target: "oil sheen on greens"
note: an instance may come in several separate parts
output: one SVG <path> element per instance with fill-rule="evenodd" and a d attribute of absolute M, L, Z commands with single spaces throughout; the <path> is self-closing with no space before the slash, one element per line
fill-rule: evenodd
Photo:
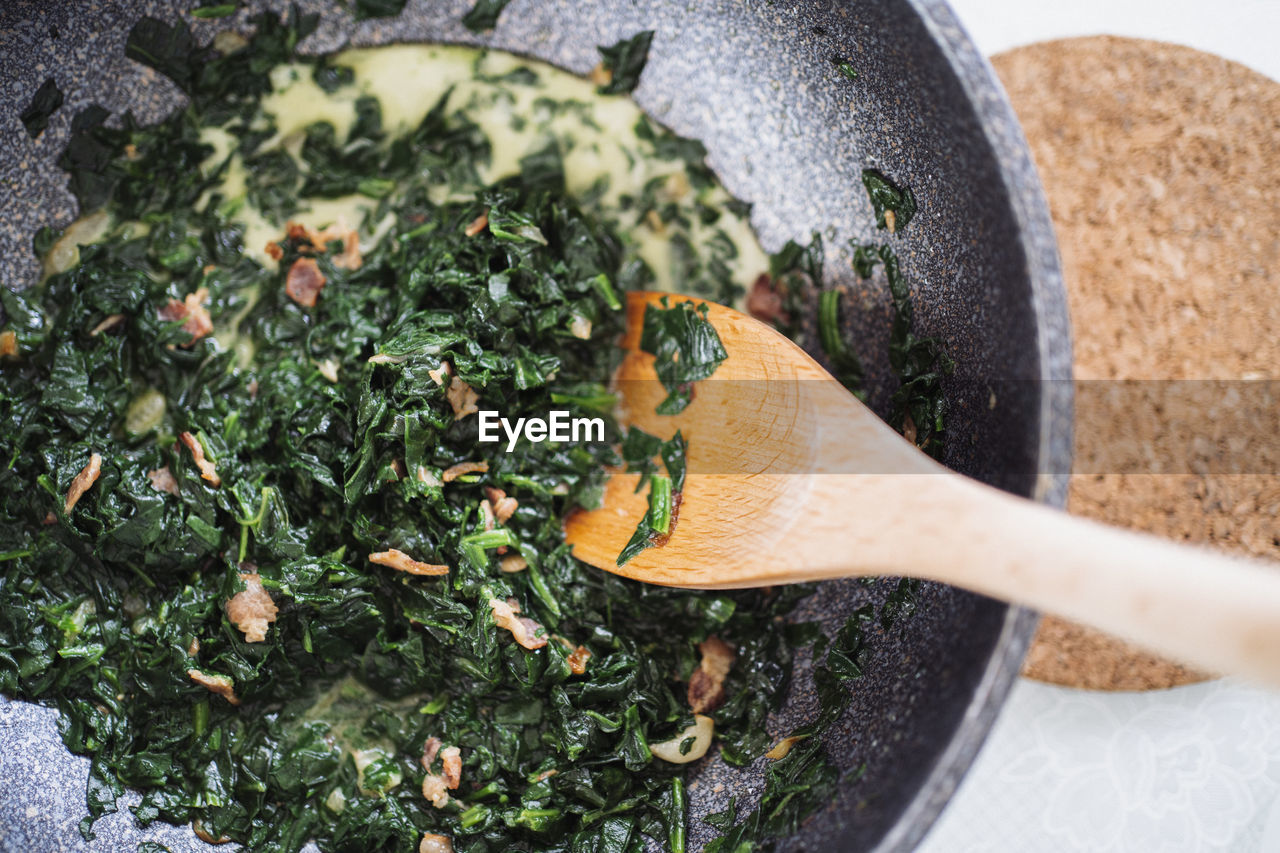
<path fill-rule="evenodd" d="M 605 465 L 621 464 L 616 428 L 598 445 L 478 445 L 475 417 L 457 418 L 433 373 L 445 359 L 487 406 L 513 418 L 565 407 L 580 416 L 607 415 L 612 402 L 603 383 L 615 362 L 622 293 L 654 278 L 621 221 L 688 219 L 703 230 L 730 220 L 695 144 L 641 121 L 636 132 L 653 156 L 679 166 L 693 192 L 680 204 L 653 187 L 603 208 L 607 187 L 568 193 L 561 144 L 528 153 L 513 176 L 486 183 L 492 141 L 447 94 L 413 128 L 387 131 L 377 100 L 358 97 L 349 133 L 319 121 L 286 146 L 259 105 L 273 92 L 272 67 L 293 61 L 324 91 L 350 95 L 352 69 L 292 53 L 317 22 L 296 12 L 285 21 L 262 15 L 252 44 L 225 53 L 199 48 L 183 26 L 145 20 L 131 37 L 128 54 L 168 74 L 191 102 L 157 127 L 107 123 L 100 107 L 81 112 L 62 163 L 86 213 L 103 210 L 78 259 L 22 295 L 0 290 L 4 331 L 18 352 L 0 365 L 0 691 L 57 706 L 66 747 L 91 759 L 84 836 L 128 787 L 142 793 L 136 820 L 195 824 L 205 837 L 234 839 L 254 851 L 296 851 L 312 838 L 326 851 L 414 850 L 425 831 L 450 836 L 455 851 L 637 851 L 647 842 L 684 850 L 685 767 L 656 760 L 646 744 L 671 738 L 693 722 L 684 693 L 702 640 L 716 634 L 738 652 L 715 721 L 719 755 L 733 766 L 750 764 L 772 745 L 764 721 L 784 701 L 795 649 L 815 643 L 822 713 L 807 735 L 838 716 L 859 667 L 864 612 L 828 643 L 812 625 L 779 626 L 806 588 L 707 594 L 643 586 L 576 563 L 562 540 L 565 513 L 599 501 Z M 362 266 L 341 265 L 338 241 L 313 256 L 327 282 L 312 308 L 285 295 L 285 271 L 303 247 L 285 240 L 280 265 L 265 262 L 242 205 L 279 227 L 299 209 L 353 194 L 365 200 Z M 838 775 L 815 737 L 770 764 L 759 807 L 710 817 L 725 834 L 711 849 L 749 850 L 789 831 L 832 796 Z M 687 289 L 727 301 L 736 297 L 728 249 L 690 240 L 676 257 Z M 262 642 L 248 642 L 223 610 L 253 569 L 279 609 Z M 428 737 L 462 749 L 461 784 L 441 810 L 423 798 L 421 756 Z M 489 600 L 511 598 L 555 640 L 531 652 L 496 627 Z M 216 333 L 197 340 L 158 310 L 203 288 Z M 446 577 L 419 577 L 368 562 L 368 554 L 392 548 L 451 569 Z M 504 523 L 486 530 L 486 487 L 504 490 L 519 506 Z M 94 452 L 102 457 L 99 477 L 68 513 L 63 498 Z M 216 487 L 201 478 L 181 434 L 190 432 L 222 481 Z M 191 669 L 229 680 L 239 706 L 191 681 Z M 245 167 L 242 199 L 222 195 L 236 157 Z M 669 470 L 680 467 L 673 448 L 636 436 Z M 210 127 L 232 144 L 210 174 Z M 489 467 L 443 482 L 450 465 L 481 460 Z M 498 83 L 530 86 L 540 72 L 521 67 Z M 592 655 L 578 675 L 567 655 L 580 645 Z M 500 559 L 518 553 L 528 568 L 503 573 Z M 46 255 L 59 235 L 42 232 L 35 249 Z M 157 488 L 148 474 L 167 467 L 174 480 Z M 488 227 L 468 237 L 468 226 L 487 210 Z"/>

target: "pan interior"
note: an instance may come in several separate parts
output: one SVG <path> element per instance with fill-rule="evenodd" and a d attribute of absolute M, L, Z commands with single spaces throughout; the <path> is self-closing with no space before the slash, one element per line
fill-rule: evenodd
<path fill-rule="evenodd" d="M 401 18 L 353 23 L 341 2 L 306 2 L 302 7 L 325 14 L 308 51 L 400 41 L 488 44 L 585 73 L 599 61 L 596 48 L 648 28 L 658 32 L 636 99 L 652 117 L 707 146 L 709 164 L 732 193 L 753 205 L 752 222 L 766 250 L 820 232 L 827 246 L 827 286 L 847 285 L 866 307 L 850 318 L 850 335 L 868 371 L 872 404 L 884 413 L 893 387 L 885 356 L 890 309 L 882 278 L 861 282 L 850 269 L 850 246 L 876 238 L 873 215 L 859 176 L 874 167 L 914 190 L 921 212 L 896 246 L 915 298 L 917 331 L 944 339 L 959 368 L 952 384 L 947 465 L 1018 493 L 1032 495 L 1043 442 L 1044 311 L 1034 290 L 1018 204 L 1010 196 L 1007 174 L 963 83 L 925 18 L 906 2 L 767 4 L 722 0 L 580 4 L 555 0 L 514 0 L 494 31 L 477 37 L 458 23 L 470 0 L 412 5 Z M 993 663 L 1018 657 L 1030 619 L 1013 620 L 1004 605 L 946 587 L 925 584 L 915 613 L 886 631 L 871 631 L 867 675 L 854 683 L 851 710 L 826 735 L 828 747 L 848 776 L 836 801 L 807 822 L 786 846 L 792 849 L 869 849 L 887 837 L 906 845 L 922 834 L 937 808 L 914 811 L 926 825 L 890 832 L 929 779 L 954 779 L 964 766 L 938 777 L 937 767 L 963 753 L 947 751 L 974 703 L 986 702 Z M 134 21 L 144 14 L 173 18 L 177 4 L 150 2 L 83 7 L 48 0 L 0 11 L 0 70 L 11 82 L 0 94 L 4 115 L 15 115 L 52 70 L 68 101 L 47 132 L 34 144 L 13 120 L 0 125 L 0 174 L 11 189 L 2 204 L 0 285 L 21 288 L 37 275 L 29 237 L 39 226 L 69 223 L 75 209 L 55 160 L 67 138 L 70 114 L 92 102 L 155 121 L 178 101 L 174 86 L 123 57 L 122 45 Z M 708 762 L 689 791 L 691 849 L 715 835 L 699 818 L 723 809 L 734 795 L 742 808 L 757 799 L 767 758 L 742 771 Z M 895 583 L 830 582 L 801 607 L 795 618 L 821 620 L 830 633 L 859 605 L 883 602 Z M 802 661 L 791 700 L 775 726 L 782 733 L 810 719 L 816 703 Z M 124 821 L 113 822 L 107 846 L 128 850 L 141 837 Z M 197 35 L 205 40 L 228 22 L 194 22 Z M 26 713 L 12 703 L 0 712 L 12 722 Z M 836 67 L 846 61 L 858 74 L 851 82 Z M 265 4 L 254 2 L 232 24 Z M 40 748 L 62 750 L 55 737 Z"/>

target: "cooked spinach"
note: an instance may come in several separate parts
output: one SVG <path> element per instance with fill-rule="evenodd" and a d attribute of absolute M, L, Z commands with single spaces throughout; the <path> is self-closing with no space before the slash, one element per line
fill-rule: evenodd
<path fill-rule="evenodd" d="M 839 306 L 842 293 L 837 289 L 830 289 L 822 292 L 819 298 L 818 319 L 819 342 L 832 368 L 833 375 L 847 388 L 857 395 L 861 395 L 864 376 L 863 368 L 856 354 L 848 343 L 840 322 Z"/>
<path fill-rule="evenodd" d="M 499 16 L 511 0 L 478 0 L 475 4 L 462 18 L 463 24 L 470 30 L 474 32 L 480 32 L 491 29 L 496 25 Z"/>
<path fill-rule="evenodd" d="M 526 160 L 522 174 L 485 186 L 477 176 L 490 151 L 482 132 L 443 101 L 402 136 L 386 133 L 375 104 L 365 104 L 341 145 L 324 126 L 309 127 L 299 157 L 325 169 L 300 169 L 262 147 L 274 130 L 257 110 L 278 61 L 304 62 L 333 91 L 351 83 L 349 73 L 293 51 L 316 21 L 260 15 L 251 47 L 226 55 L 196 50 L 184 25 L 144 20 L 130 37 L 130 55 L 176 77 L 191 103 L 158 126 L 108 125 L 101 107 L 79 114 L 63 162 L 85 213 L 100 208 L 111 218 L 107 237 L 80 250 L 80 263 L 29 291 L 0 293 L 18 355 L 0 366 L 0 552 L 0 691 L 58 706 L 64 744 L 91 759 L 84 834 L 128 786 L 143 793 L 136 820 L 188 823 L 257 851 L 297 850 L 312 837 L 327 851 L 412 850 L 425 830 L 450 835 L 456 850 L 634 850 L 648 837 L 679 851 L 684 843 L 684 768 L 654 760 L 645 744 L 669 738 L 690 723 L 684 692 L 701 641 L 714 633 L 738 650 L 715 725 L 725 760 L 745 765 L 765 750 L 764 720 L 784 702 L 794 651 L 816 635 L 774 629 L 807 589 L 698 594 L 641 585 L 579 565 L 564 543 L 560 520 L 573 508 L 598 502 L 606 466 L 622 461 L 610 445 L 521 445 L 516 453 L 478 451 L 475 418 L 455 418 L 443 363 L 485 402 L 513 417 L 558 407 L 596 416 L 611 406 L 600 380 L 616 360 L 623 291 L 648 281 L 612 222 L 585 212 L 565 191 L 559 157 L 550 149 Z M 391 223 L 356 268 L 340 263 L 341 240 L 319 247 L 281 227 L 278 265 L 260 265 L 245 250 L 239 203 L 284 219 L 303 200 L 362 192 Z M 659 313 L 649 344 L 701 367 L 670 372 L 681 385 L 715 367 L 718 341 L 700 313 L 675 308 Z M 665 477 L 651 529 L 671 526 L 684 475 L 682 437 L 663 441 L 631 431 L 620 447 L 645 458 L 650 479 Z M 200 131 L 222 127 L 255 165 L 244 202 L 224 198 Z M 421 755 L 431 736 L 462 749 L 462 784 L 442 810 L 423 799 Z M 278 612 L 255 643 L 225 608 L 255 573 Z M 552 638 L 532 651 L 496 626 L 492 602 L 510 598 Z M 198 338 L 162 310 L 201 291 L 217 335 Z M 420 577 L 368 562 L 369 554 L 391 549 L 450 568 L 447 577 Z M 310 308 L 285 294 L 288 269 L 312 261 L 326 282 Z M 490 488 L 519 502 L 512 515 L 489 528 Z M 68 510 L 67 494 L 96 453 L 98 477 Z M 216 469 L 219 486 L 201 477 L 194 448 Z M 194 681 L 190 672 L 236 697 L 238 705 Z M 580 648 L 592 655 L 578 673 L 569 659 Z M 488 463 L 448 480 L 455 464 Z M 520 555 L 523 570 L 503 571 L 505 557 Z M 36 248 L 47 251 L 56 235 L 42 231 Z M 569 329 L 590 319 L 587 337 Z"/>
<path fill-rule="evenodd" d="M 399 15 L 405 7 L 407 0 L 353 0 L 352 4 L 353 16 L 357 21 L 371 18 L 392 17 Z"/>
<path fill-rule="evenodd" d="M 858 73 L 850 61 L 839 57 L 832 57 L 831 61 L 839 73 L 849 80 L 853 81 L 858 79 Z"/>
<path fill-rule="evenodd" d="M 955 362 L 946 352 L 942 341 L 935 337 L 919 337 L 913 332 L 914 316 L 909 287 L 894 250 L 888 245 L 868 244 L 854 247 L 853 266 L 859 277 L 871 277 L 877 264 L 883 266 L 890 293 L 893 315 L 889 344 L 889 364 L 900 383 L 891 400 L 893 406 L 889 419 L 890 424 L 935 458 L 941 458 L 945 448 L 943 442 L 947 404 L 942 385 L 943 378 L 955 371 Z"/>
<path fill-rule="evenodd" d="M 659 414 L 674 415 L 684 410 L 693 399 L 695 381 L 709 377 L 728 356 L 718 334 L 706 317 L 708 309 L 706 304 L 681 301 L 669 306 L 663 296 L 663 307 L 646 306 L 639 346 L 640 350 L 655 356 L 654 368 L 659 380 L 669 394 L 656 410 Z"/>
<path fill-rule="evenodd" d="M 640 32 L 628 39 L 623 39 L 610 46 L 598 48 L 604 70 L 610 74 L 609 81 L 598 87 L 598 93 L 612 95 L 629 93 L 635 89 L 648 58 L 648 54 L 655 32 L 646 30 Z"/>
<path fill-rule="evenodd" d="M 205 19 L 215 19 L 230 16 L 239 8 L 238 3 L 208 3 L 194 7 L 190 13 L 193 17 Z"/>
<path fill-rule="evenodd" d="M 639 471 L 642 476 L 637 488 L 642 488 L 646 481 L 650 484 L 649 509 L 637 525 L 633 535 L 617 558 L 617 565 L 622 566 L 643 550 L 663 544 L 672 533 L 677 520 L 685 478 L 687 445 L 679 429 L 670 440 L 663 441 L 635 427 L 629 429 L 620 449 L 629 471 Z M 666 474 L 658 474 L 654 457 L 660 459 Z"/>
<path fill-rule="evenodd" d="M 34 140 L 47 128 L 51 117 L 64 103 L 64 95 L 51 76 L 38 88 L 27 108 L 21 113 L 19 118 L 30 137 Z"/>
<path fill-rule="evenodd" d="M 917 207 L 913 191 L 908 187 L 899 187 L 879 171 L 865 168 L 862 172 L 862 181 L 870 199 L 878 228 L 887 228 L 893 234 L 907 226 L 916 213 Z"/>

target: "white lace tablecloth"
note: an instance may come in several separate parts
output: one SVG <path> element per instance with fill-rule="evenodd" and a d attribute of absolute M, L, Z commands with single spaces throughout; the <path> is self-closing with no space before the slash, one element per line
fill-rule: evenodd
<path fill-rule="evenodd" d="M 1036 853 L 1040 851 L 1098 853 L 1144 853 L 1212 851 L 1239 853 L 1275 853 L 1280 850 L 1280 692 L 1226 680 L 1146 693 L 1107 693 L 1073 690 L 1020 679 L 969 775 L 918 853 Z"/>

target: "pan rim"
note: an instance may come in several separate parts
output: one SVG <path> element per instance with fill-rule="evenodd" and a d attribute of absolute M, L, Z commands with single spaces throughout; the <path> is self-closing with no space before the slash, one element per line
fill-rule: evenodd
<path fill-rule="evenodd" d="M 946 0 L 906 0 L 908 6 L 917 14 L 961 84 L 998 165 L 1024 255 L 1036 327 L 1040 396 L 1036 481 L 1029 497 L 1062 510 L 1065 506 L 1073 438 L 1072 351 L 1070 325 L 1056 240 L 1045 196 L 1020 124 L 992 66 L 978 50 Z M 916 848 L 936 822 L 971 767 L 992 728 L 1019 673 L 1041 615 L 1026 607 L 1009 605 L 994 647 L 960 722 L 922 784 L 875 847 L 873 853 L 905 853 Z"/>

